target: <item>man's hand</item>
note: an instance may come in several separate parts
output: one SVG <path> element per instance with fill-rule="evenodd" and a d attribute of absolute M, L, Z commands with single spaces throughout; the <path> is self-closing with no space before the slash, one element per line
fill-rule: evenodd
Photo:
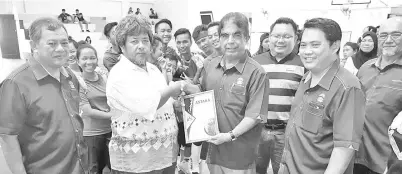
<path fill-rule="evenodd" d="M 390 126 L 390 129 L 395 129 L 400 133 L 402 133 L 402 112 L 400 112 L 394 119 Z"/>
<path fill-rule="evenodd" d="M 214 143 L 212 144 L 218 145 L 228 142 L 232 140 L 231 135 L 228 133 L 220 133 L 212 137 L 207 141 L 210 143 Z"/>

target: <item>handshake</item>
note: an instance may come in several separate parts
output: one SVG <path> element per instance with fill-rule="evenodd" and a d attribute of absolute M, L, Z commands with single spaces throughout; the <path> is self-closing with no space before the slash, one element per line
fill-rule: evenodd
<path fill-rule="evenodd" d="M 170 85 L 168 86 L 171 92 L 170 91 L 170 95 L 173 99 L 177 100 L 178 97 L 181 97 L 190 94 L 196 93 L 198 91 L 196 90 L 193 89 L 198 88 L 198 86 L 192 84 L 191 81 L 185 80 L 182 81 L 175 81 L 177 82 L 172 81 L 168 84 Z M 197 90 L 199 91 L 201 90 Z M 192 89 L 194 90 L 191 90 Z"/>

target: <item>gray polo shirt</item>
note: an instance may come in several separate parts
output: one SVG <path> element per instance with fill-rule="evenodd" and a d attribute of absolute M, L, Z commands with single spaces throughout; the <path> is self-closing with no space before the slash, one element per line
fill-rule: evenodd
<path fill-rule="evenodd" d="M 263 68 L 255 61 L 249 57 L 245 57 L 241 60 L 233 67 L 226 69 L 222 62 L 223 56 L 212 59 L 205 68 L 205 75 L 202 80 L 201 85 L 202 91 L 214 90 L 214 92 L 219 129 L 221 133 L 226 133 L 233 130 L 246 116 L 258 120 L 266 120 L 268 109 L 268 104 L 263 102 L 268 102 L 268 96 L 269 82 L 266 78 L 266 74 Z M 208 152 L 207 162 L 213 164 L 219 165 L 230 169 L 239 170 L 243 170 L 250 169 L 253 165 L 257 156 L 257 147 L 259 143 L 261 135 L 261 127 L 259 123 L 258 125 L 237 138 L 237 140 L 219 145 L 210 144 Z"/>
<path fill-rule="evenodd" d="M 86 160 L 87 148 L 83 140 L 83 122 L 78 113 L 79 105 L 79 85 L 77 80 L 71 71 L 67 71 L 64 67 L 61 68 L 60 81 L 50 76 L 44 68 L 32 57 L 28 62 L 15 70 L 6 78 L 0 86 L 0 134 L 9 135 L 18 135 L 18 140 L 20 145 L 21 151 L 23 158 L 23 162 L 27 173 L 38 174 L 54 174 L 59 173 L 80 174 L 87 170 Z"/>

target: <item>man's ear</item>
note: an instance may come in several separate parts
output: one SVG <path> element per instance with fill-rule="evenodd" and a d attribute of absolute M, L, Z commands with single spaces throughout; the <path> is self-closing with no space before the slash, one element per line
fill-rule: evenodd
<path fill-rule="evenodd" d="M 30 40 L 30 43 L 29 41 L 31 48 L 31 49 L 34 53 L 37 49 L 37 45 L 34 41 Z"/>
<path fill-rule="evenodd" d="M 332 52 L 333 54 L 337 54 L 337 51 L 340 50 L 340 46 L 341 42 L 340 40 L 336 41 L 331 45 Z"/>

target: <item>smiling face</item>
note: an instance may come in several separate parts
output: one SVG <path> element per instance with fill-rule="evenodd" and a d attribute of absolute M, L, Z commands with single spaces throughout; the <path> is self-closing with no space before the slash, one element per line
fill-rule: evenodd
<path fill-rule="evenodd" d="M 176 40 L 176 45 L 178 50 L 180 54 L 189 54 L 191 50 L 191 46 L 192 44 L 190 35 L 187 33 L 182 33 L 184 34 L 177 35 Z"/>
<path fill-rule="evenodd" d="M 162 41 L 164 44 L 168 44 L 170 41 L 172 37 L 172 28 L 166 23 L 160 23 L 157 28 L 157 32 L 156 32 L 161 39 L 162 37 Z"/>
<path fill-rule="evenodd" d="M 77 60 L 76 54 L 77 50 L 74 45 L 73 43 L 69 43 L 69 50 L 70 48 L 69 53 L 69 57 L 67 63 L 70 64 L 75 64 Z"/>
<path fill-rule="evenodd" d="M 68 36 L 66 32 L 63 28 L 56 29 L 55 31 L 48 30 L 42 27 L 42 34 L 40 40 L 36 43 L 32 42 L 31 45 L 35 53 L 38 60 L 44 67 L 58 68 L 66 64 L 69 57 L 69 53 L 70 49 L 68 41 Z"/>
<path fill-rule="evenodd" d="M 364 52 L 367 53 L 371 52 L 374 48 L 374 42 L 372 37 L 370 36 L 365 36 L 362 40 L 360 45 L 360 49 Z"/>
<path fill-rule="evenodd" d="M 150 40 L 148 35 L 144 33 L 140 33 L 139 35 L 132 36 L 128 35 L 126 41 L 122 49 L 123 55 L 129 59 L 132 62 L 140 67 L 145 66 L 147 59 L 150 55 L 151 51 L 151 45 Z"/>
<path fill-rule="evenodd" d="M 293 28 L 291 24 L 276 24 L 273 28 L 269 38 L 270 43 L 269 45 L 271 53 L 275 56 L 278 55 L 286 56 L 290 54 L 293 51 L 297 37 Z"/>
<path fill-rule="evenodd" d="M 331 46 L 329 42 L 326 38 L 324 32 L 319 29 L 313 28 L 306 28 L 303 33 L 299 50 L 300 55 L 303 65 L 304 63 L 305 68 L 309 70 L 314 73 L 317 72 L 321 72 L 327 68 L 338 56 L 332 56 L 339 48 L 339 41 L 335 42 Z"/>
<path fill-rule="evenodd" d="M 199 49 L 201 49 L 204 53 L 208 55 L 212 53 L 212 46 L 210 42 L 209 41 L 208 37 L 207 36 L 200 39 L 197 40 L 196 43 Z"/>
<path fill-rule="evenodd" d="M 215 25 L 217 26 L 215 26 L 208 28 L 208 38 L 210 42 L 213 47 L 213 48 L 218 49 L 220 49 L 220 40 L 218 31 L 219 27 L 219 26 Z"/>
<path fill-rule="evenodd" d="M 97 58 L 94 50 L 90 48 L 85 48 L 81 50 L 80 55 L 78 59 L 78 65 L 82 68 L 83 72 L 91 73 L 94 72 L 97 66 L 98 60 L 98 58 Z"/>
<path fill-rule="evenodd" d="M 243 55 L 245 54 L 247 40 L 244 34 L 245 31 L 240 28 L 235 24 L 233 20 L 230 20 L 226 22 L 221 30 L 220 41 L 221 47 L 224 53 L 225 57 L 232 58 L 238 58 Z"/>
<path fill-rule="evenodd" d="M 402 55 L 402 19 L 398 18 L 394 19 L 391 18 L 381 25 L 379 33 L 379 47 L 382 47 L 382 54 L 385 56 L 389 56 Z"/>

